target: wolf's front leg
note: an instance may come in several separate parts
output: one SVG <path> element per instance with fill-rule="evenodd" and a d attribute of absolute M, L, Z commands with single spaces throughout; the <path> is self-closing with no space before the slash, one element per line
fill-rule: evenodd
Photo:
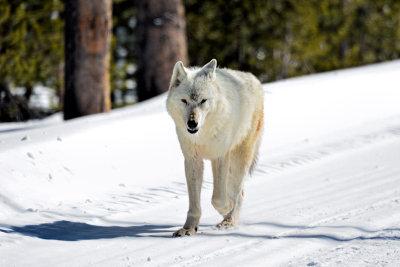
<path fill-rule="evenodd" d="M 196 233 L 198 228 L 199 221 L 201 214 L 200 198 L 202 182 L 203 178 L 203 171 L 204 169 L 203 160 L 199 158 L 192 158 L 186 159 L 185 157 L 185 171 L 186 177 L 189 196 L 189 210 L 187 214 L 187 218 L 183 228 L 177 231 L 173 234 L 174 237 L 188 235 L 192 235 Z"/>

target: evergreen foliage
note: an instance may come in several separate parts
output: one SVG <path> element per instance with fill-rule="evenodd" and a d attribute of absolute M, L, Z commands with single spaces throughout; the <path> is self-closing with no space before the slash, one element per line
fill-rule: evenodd
<path fill-rule="evenodd" d="M 356 66 L 389 60 L 398 59 L 400 55 L 400 1 L 394 0 L 312 0 L 308 1 L 276 0 L 225 1 L 221 0 L 184 0 L 186 11 L 188 44 L 190 65 L 203 65 L 212 58 L 217 58 L 220 66 L 243 70 L 252 72 L 264 82 L 306 74 Z M 0 85 L 0 89 L 21 87 L 25 87 L 25 100 L 29 98 L 33 86 L 39 83 L 56 89 L 62 100 L 63 85 L 64 39 L 63 0 L 0 0 Z M 135 58 L 136 2 L 131 0 L 113 0 L 113 41 L 110 73 L 114 108 L 128 103 L 123 96 L 127 94 L 131 97 L 135 87 L 134 75 L 135 69 Z M 7 93 L 0 93 L 0 122 L 6 113 L 3 102 L 13 96 Z M 13 101 L 19 104 L 20 99 Z"/>
<path fill-rule="evenodd" d="M 288 0 L 230 1 L 206 0 L 202 1 L 186 0 L 186 7 L 188 28 L 189 56 L 192 64 L 201 65 L 207 62 L 212 57 L 218 58 L 219 65 L 250 71 L 254 73 L 264 82 L 300 75 L 385 61 L 399 58 L 400 52 L 400 2 L 395 0 L 320 0 L 302 1 Z"/>
<path fill-rule="evenodd" d="M 0 0 L 0 81 L 3 94 L 0 95 L 0 121 L 19 120 L 25 120 L 35 116 L 35 112 L 29 112 L 27 105 L 32 92 L 33 86 L 39 83 L 46 86 L 60 90 L 62 87 L 62 75 L 63 71 L 62 66 L 64 50 L 63 47 L 63 21 L 60 16 L 63 8 L 63 3 L 59 0 L 46 1 L 34 0 L 25 1 L 19 0 Z M 8 92 L 17 87 L 25 88 L 23 96 L 16 96 Z"/>
<path fill-rule="evenodd" d="M 53 88 L 60 87 L 62 82 L 60 67 L 62 63 L 64 54 L 63 31 L 64 22 L 60 16 L 64 6 L 60 0 L 43 1 L 39 0 L 31 0 L 27 1 L 19 0 L 0 0 L 0 82 L 6 82 L 10 83 L 15 87 L 19 87 L 32 88 L 35 84 L 40 83 Z"/>
<path fill-rule="evenodd" d="M 122 106 L 136 102 L 136 83 L 134 78 L 134 74 L 136 70 L 135 58 L 136 26 L 137 22 L 136 15 L 136 6 L 134 1 L 130 0 L 113 0 L 113 29 L 112 52 L 110 71 L 112 98 L 112 104 L 113 108 Z"/>

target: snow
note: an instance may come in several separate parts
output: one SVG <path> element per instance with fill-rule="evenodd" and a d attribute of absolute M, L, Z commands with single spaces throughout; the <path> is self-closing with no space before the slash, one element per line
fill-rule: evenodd
<path fill-rule="evenodd" d="M 0 125 L 0 266 L 306 266 L 400 266 L 400 60 L 368 66 L 295 78 L 264 85 L 265 93 L 265 128 L 258 166 L 253 176 L 246 180 L 244 204 L 240 224 L 232 229 L 219 230 L 214 225 L 222 219 L 211 206 L 212 178 L 209 163 L 206 167 L 202 196 L 203 213 L 198 234 L 190 237 L 172 238 L 172 233 L 184 224 L 188 203 L 182 155 L 175 133 L 174 125 L 165 110 L 166 94 L 143 103 L 103 114 L 62 122 L 60 114 L 44 121 Z"/>

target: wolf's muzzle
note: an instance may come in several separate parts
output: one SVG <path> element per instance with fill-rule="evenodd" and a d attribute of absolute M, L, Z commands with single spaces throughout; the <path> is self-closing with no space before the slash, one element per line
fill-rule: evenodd
<path fill-rule="evenodd" d="M 198 123 L 194 120 L 188 120 L 187 124 L 188 128 L 189 129 L 187 129 L 189 133 L 194 134 L 198 131 L 198 127 L 197 129 Z"/>

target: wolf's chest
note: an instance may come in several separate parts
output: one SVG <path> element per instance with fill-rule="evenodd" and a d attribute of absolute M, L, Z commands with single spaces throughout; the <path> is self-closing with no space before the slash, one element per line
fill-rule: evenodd
<path fill-rule="evenodd" d="M 202 158 L 209 159 L 213 159 L 225 156 L 225 155 L 229 149 L 230 139 L 229 137 L 225 136 L 224 138 L 220 138 L 212 137 L 206 139 L 201 142 L 192 144 L 192 148 L 194 149 L 194 153 L 200 157 Z"/>

